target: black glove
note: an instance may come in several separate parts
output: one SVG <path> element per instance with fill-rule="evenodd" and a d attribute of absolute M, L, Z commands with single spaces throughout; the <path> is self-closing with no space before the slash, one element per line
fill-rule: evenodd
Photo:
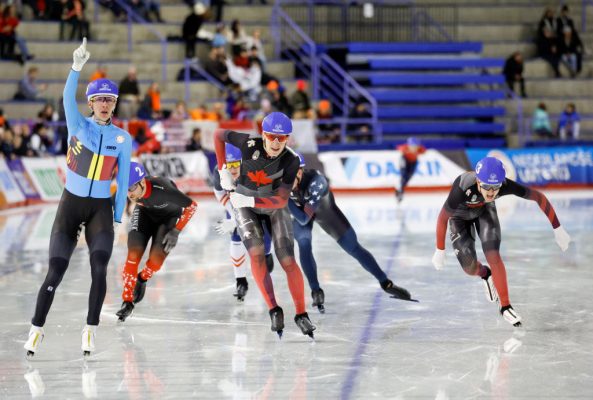
<path fill-rule="evenodd" d="M 180 232 L 177 228 L 173 228 L 165 235 L 162 243 L 164 247 L 164 251 L 168 254 L 176 245 L 178 240 L 178 237 Z"/>

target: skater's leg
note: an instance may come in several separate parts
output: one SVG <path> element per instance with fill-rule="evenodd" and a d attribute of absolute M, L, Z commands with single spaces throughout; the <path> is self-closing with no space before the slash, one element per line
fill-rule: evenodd
<path fill-rule="evenodd" d="M 295 259 L 293 246 L 294 240 L 292 221 L 289 212 L 287 208 L 275 210 L 270 217 L 272 224 L 272 235 L 276 256 L 285 272 L 287 276 L 289 288 L 297 314 L 305 313 L 304 283 L 301 271 Z"/>
<path fill-rule="evenodd" d="M 87 318 L 87 324 L 94 326 L 99 325 L 99 319 L 106 292 L 106 276 L 107 268 L 112 251 L 114 239 L 113 218 L 113 214 L 110 199 L 97 199 L 102 201 L 98 202 L 97 206 L 91 219 L 88 223 L 85 230 L 85 235 L 89 250 L 92 280 L 89 298 L 89 306 Z"/>
<path fill-rule="evenodd" d="M 160 270 L 168 254 L 164 251 L 163 242 L 164 238 L 169 229 L 166 225 L 159 225 L 155 234 L 152 239 L 151 247 L 149 253 L 149 257 L 146 263 L 146 265 L 141 272 L 139 276 L 143 281 L 149 280 L 154 274 Z"/>
<path fill-rule="evenodd" d="M 502 307 L 509 306 L 510 302 L 506 273 L 506 269 L 500 254 L 501 232 L 500 226 L 495 206 L 493 205 L 488 208 L 486 212 L 479 217 L 477 225 L 478 232 L 482 245 L 483 250 L 491 270 L 492 276 L 500 301 Z"/>
<path fill-rule="evenodd" d="M 381 283 L 387 280 L 387 276 L 378 264 L 376 260 L 371 253 L 358 243 L 356 234 L 352 227 L 339 239 L 338 243 L 346 252 L 357 260 L 364 269 L 370 273 Z"/>
<path fill-rule="evenodd" d="M 467 221 L 459 219 L 449 218 L 450 237 L 452 244 L 460 264 L 465 273 L 472 276 L 479 276 L 483 278 L 488 275 L 488 268 L 480 263 L 477 259 L 475 248 L 475 234 L 474 221 Z"/>
<path fill-rule="evenodd" d="M 318 280 L 316 262 L 312 252 L 312 235 L 313 221 L 311 221 L 306 225 L 301 225 L 295 220 L 293 220 L 293 228 L 295 239 L 299 247 L 300 262 L 304 273 L 312 290 L 319 290 L 320 286 Z"/>
<path fill-rule="evenodd" d="M 234 275 L 236 279 L 246 277 L 246 264 L 245 262 L 247 253 L 245 247 L 242 242 L 238 233 L 234 233 L 231 235 L 230 248 L 230 253 L 231 261 L 233 268 Z"/>
<path fill-rule="evenodd" d="M 122 274 L 123 285 L 122 298 L 123 302 L 132 302 L 134 289 L 136 285 L 139 264 L 144 253 L 150 237 L 143 232 L 132 228 L 128 235 L 128 253 Z"/>

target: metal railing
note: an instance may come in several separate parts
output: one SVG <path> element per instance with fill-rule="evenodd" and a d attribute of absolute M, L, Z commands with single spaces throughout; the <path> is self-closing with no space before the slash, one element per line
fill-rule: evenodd
<path fill-rule="evenodd" d="M 593 6 L 593 0 L 582 0 L 581 15 L 581 29 L 582 33 L 585 33 L 587 29 L 587 11 L 588 7 Z"/>
<path fill-rule="evenodd" d="M 157 37 L 161 45 L 162 53 L 161 57 L 162 81 L 167 82 L 167 49 L 168 47 L 167 40 L 164 35 L 155 28 L 151 23 L 147 21 L 131 9 L 131 8 L 124 0 L 111 0 L 125 11 L 127 18 L 127 37 L 128 51 L 131 55 L 134 46 L 133 35 L 134 22 L 138 23 L 145 27 L 153 34 Z M 99 7 L 102 6 L 99 0 L 95 0 L 94 9 L 94 22 L 97 22 L 99 18 Z"/>
<path fill-rule="evenodd" d="M 341 127 L 341 137 L 344 142 L 348 125 L 370 121 L 376 142 L 382 142 L 382 136 L 378 116 L 377 102 L 366 89 L 361 86 L 334 61 L 328 56 L 324 54 L 317 54 L 317 47 L 314 41 L 279 7 L 274 7 L 272 15 L 272 25 L 271 29 L 275 44 L 276 58 L 283 57 L 293 62 L 298 73 L 311 82 L 313 100 L 327 99 L 332 103 L 334 119 Z M 370 103 L 369 111 L 372 117 L 361 120 L 355 118 L 350 118 L 349 114 L 355 104 L 362 101 Z M 323 124 L 324 120 L 317 120 L 317 124 Z"/>
<path fill-rule="evenodd" d="M 343 43 L 355 41 L 393 42 L 412 41 L 454 41 L 457 36 L 457 24 L 458 18 L 457 7 L 453 6 L 429 5 L 415 5 L 413 1 L 405 0 L 367 0 L 363 2 L 356 2 L 341 0 L 316 1 L 312 0 L 277 0 L 275 7 L 282 8 L 304 31 L 313 40 L 318 43 Z"/>
<path fill-rule="evenodd" d="M 191 98 L 190 87 L 192 79 L 191 80 L 190 70 L 193 69 L 197 71 L 200 75 L 200 76 L 223 92 L 226 90 L 225 86 L 217 79 L 209 73 L 201 66 L 199 61 L 193 61 L 189 59 L 184 59 L 184 100 L 188 105 Z"/>

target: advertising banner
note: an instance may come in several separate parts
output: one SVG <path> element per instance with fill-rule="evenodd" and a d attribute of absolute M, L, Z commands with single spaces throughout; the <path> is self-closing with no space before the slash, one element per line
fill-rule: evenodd
<path fill-rule="evenodd" d="M 202 151 L 195 152 L 174 153 L 162 154 L 142 154 L 141 160 L 149 175 L 167 177 L 173 180 L 179 189 L 185 193 L 211 193 L 213 189 L 208 185 L 208 181 L 210 174 L 208 160 Z"/>
<path fill-rule="evenodd" d="M 17 204 L 25 201 L 25 197 L 20 189 L 4 159 L 0 157 L 0 209 L 12 205 L 17 205 Z"/>
<path fill-rule="evenodd" d="M 589 185 L 593 184 L 593 147 L 554 147 L 552 148 L 537 148 L 494 150 L 466 150 L 467 156 L 473 167 L 482 158 L 488 156 L 497 157 L 503 162 L 509 178 L 523 184 L 531 186 L 560 185 Z"/>
<path fill-rule="evenodd" d="M 25 169 L 25 168 L 20 159 L 17 158 L 8 162 L 8 166 L 10 169 L 19 187 L 27 200 L 39 200 L 40 196 L 36 189 L 32 180 L 29 176 Z"/>
<path fill-rule="evenodd" d="M 323 163 L 325 173 L 331 181 L 331 187 L 338 189 L 382 189 L 400 187 L 400 164 L 403 160 L 400 151 L 387 151 L 328 152 L 319 154 L 319 159 Z M 465 171 L 464 170 L 437 151 L 429 149 L 426 153 L 419 157 L 416 172 L 408 184 L 409 187 L 421 187 L 425 188 L 446 187 L 451 185 L 456 177 Z"/>
<path fill-rule="evenodd" d="M 55 158 L 29 158 L 25 157 L 21 159 L 27 173 L 32 180 L 36 190 L 40 195 L 41 199 L 45 201 L 56 201 L 60 199 L 64 187 L 62 173 L 60 172 L 59 161 Z"/>

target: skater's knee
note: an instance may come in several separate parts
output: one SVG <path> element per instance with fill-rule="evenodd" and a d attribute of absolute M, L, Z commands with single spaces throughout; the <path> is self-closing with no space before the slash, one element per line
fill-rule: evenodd
<path fill-rule="evenodd" d="M 58 257 L 50 258 L 48 272 L 46 278 L 46 282 L 50 285 L 55 288 L 61 281 L 67 269 L 68 265 L 68 260 L 63 258 Z"/>
<path fill-rule="evenodd" d="M 94 269 L 97 267 L 100 269 L 106 269 L 107 266 L 110 258 L 110 254 L 108 252 L 104 251 L 95 251 L 91 253 L 90 258 L 90 263 L 92 268 Z"/>
<path fill-rule="evenodd" d="M 478 275 L 479 271 L 479 264 L 477 260 L 473 260 L 465 262 L 461 265 L 466 274 L 473 276 Z"/>
<path fill-rule="evenodd" d="M 311 240 L 307 239 L 299 239 L 297 241 L 299 248 L 300 251 L 309 250 L 311 250 L 312 246 L 311 244 Z"/>

